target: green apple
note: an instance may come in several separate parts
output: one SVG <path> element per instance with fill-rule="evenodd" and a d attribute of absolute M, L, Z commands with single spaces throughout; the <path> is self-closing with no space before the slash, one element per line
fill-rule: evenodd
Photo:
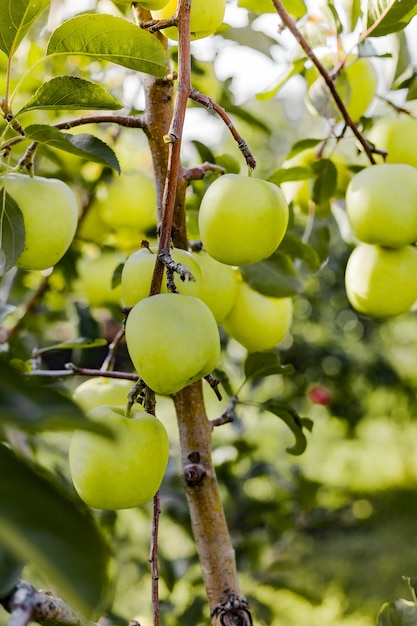
<path fill-rule="evenodd" d="M 377 84 L 377 76 L 369 58 L 350 55 L 344 67 L 337 75 L 334 80 L 334 85 L 347 109 L 351 118 L 356 122 L 367 111 L 375 95 Z M 341 115 L 322 77 L 315 66 L 306 71 L 306 76 L 308 87 L 307 104 L 312 112 L 328 118 L 340 119 Z M 320 59 L 325 67 L 330 73 L 337 64 L 330 55 Z"/>
<path fill-rule="evenodd" d="M 228 314 L 231 310 L 236 300 L 238 286 L 236 272 L 231 266 L 219 262 L 211 257 L 206 251 L 203 250 L 190 253 L 197 262 L 200 268 L 202 276 L 201 286 L 202 285 L 200 297 L 210 309 L 218 323 L 222 321 Z"/>
<path fill-rule="evenodd" d="M 73 399 L 85 413 L 96 407 L 105 405 L 120 406 L 127 406 L 128 400 L 128 395 L 134 386 L 134 382 L 128 380 L 98 376 L 89 378 L 75 388 L 72 395 Z"/>
<path fill-rule="evenodd" d="M 23 216 L 25 235 L 24 249 L 16 263 L 17 267 L 29 270 L 43 270 L 55 265 L 63 256 L 68 249 L 74 237 L 78 219 L 78 205 L 71 188 L 62 181 L 57 179 L 13 173 L 9 173 L 0 177 L 0 187 L 6 191 L 18 205 Z"/>
<path fill-rule="evenodd" d="M 404 246 L 400 248 L 393 249 L 361 243 L 353 250 L 348 260 L 345 273 L 346 294 L 350 303 L 354 309 L 363 314 L 377 318 L 400 315 L 410 310 L 417 299 L 417 248 L 413 246 Z"/>
<path fill-rule="evenodd" d="M 140 0 L 137 4 L 142 7 L 149 10 L 157 9 L 161 9 L 162 8 L 167 4 L 168 0 Z M 118 5 L 119 4 L 127 4 L 131 5 L 132 4 L 134 0 L 117 0 Z"/>
<path fill-rule="evenodd" d="M 124 265 L 121 278 L 122 298 L 124 306 L 128 307 L 132 306 L 141 300 L 148 297 L 150 292 L 151 283 L 157 256 L 157 248 L 141 248 L 130 255 Z M 174 248 L 171 252 L 171 256 L 174 261 L 181 264 L 191 272 L 193 279 L 189 279 L 181 280 L 179 274 L 174 275 L 175 286 L 180 294 L 199 297 L 202 289 L 202 275 L 199 265 L 188 251 Z M 164 272 L 164 279 L 161 288 L 161 293 L 167 293 L 167 286 Z"/>
<path fill-rule="evenodd" d="M 78 277 L 74 286 L 76 295 L 86 300 L 90 307 L 104 307 L 111 304 L 122 307 L 122 294 L 121 285 L 119 284 L 113 288 L 112 283 L 114 274 L 116 270 L 125 260 L 125 255 L 118 251 L 110 249 L 105 249 L 101 251 L 98 249 L 89 248 L 83 251 L 83 254 L 77 262 L 76 266 Z"/>
<path fill-rule="evenodd" d="M 355 174 L 349 183 L 346 194 L 346 212 L 354 237 L 362 242 L 390 247 L 400 247 L 417 241 L 417 169 L 405 164 L 391 164 L 372 165 Z"/>
<path fill-rule="evenodd" d="M 217 324 L 210 310 L 201 299 L 169 293 L 156 295 L 139 301 L 131 310 L 126 321 L 126 343 L 130 357 L 138 374 L 153 391 L 162 395 L 171 395 L 212 372 L 216 366 L 220 355 L 220 342 Z"/>
<path fill-rule="evenodd" d="M 156 194 L 154 181 L 148 176 L 140 172 L 129 172 L 118 177 L 114 176 L 109 184 L 100 186 L 97 192 L 95 201 L 98 205 L 100 214 L 103 222 L 115 230 L 128 229 L 142 234 L 156 229 L 157 223 L 157 213 Z"/>
<path fill-rule="evenodd" d="M 289 331 L 292 323 L 293 309 L 291 298 L 275 298 L 264 295 L 254 290 L 246 283 L 240 281 L 235 304 L 229 315 L 223 320 L 222 325 L 226 332 L 234 339 L 240 343 L 250 352 L 261 351 L 271 349 L 283 340 Z"/>
<path fill-rule="evenodd" d="M 226 0 L 211 0 L 208 3 L 207 0 L 193 0 L 191 7 L 190 22 L 191 39 L 194 40 L 206 37 L 212 35 L 222 24 L 225 12 Z M 151 11 L 153 18 L 157 20 L 169 19 L 175 15 L 177 7 L 177 0 L 170 0 L 165 6 L 159 10 L 155 10 Z M 161 31 L 169 38 L 178 41 L 178 31 L 176 27 L 170 27 Z"/>
<path fill-rule="evenodd" d="M 309 214 L 311 210 L 319 217 L 328 217 L 331 213 L 331 205 L 330 200 L 321 204 L 314 203 L 312 199 L 312 187 L 314 180 L 314 171 L 311 169 L 311 178 L 295 181 L 282 182 L 281 188 L 288 202 L 291 202 L 300 209 L 302 213 Z M 335 198 L 341 198 L 345 196 L 346 189 L 351 177 L 351 173 L 348 168 L 348 161 L 345 155 L 334 151 L 328 158 L 334 163 L 337 171 L 337 176 L 336 189 L 334 195 Z M 320 159 L 315 149 L 309 149 L 298 153 L 284 162 L 283 169 L 298 167 L 311 168 Z"/>
<path fill-rule="evenodd" d="M 144 505 L 152 499 L 158 490 L 166 470 L 169 453 L 168 437 L 164 426 L 156 417 L 145 412 L 141 409 L 132 409 L 130 417 L 126 417 L 124 407 L 106 406 L 95 407 L 87 414 L 90 419 L 99 421 L 111 430 L 114 438 L 107 438 L 96 433 L 78 430 L 74 431 L 70 442 L 69 457 L 70 472 L 75 488 L 81 499 L 90 506 L 100 509 L 126 509 Z"/>
<path fill-rule="evenodd" d="M 208 188 L 201 201 L 198 219 L 200 234 L 205 250 L 215 259 L 222 263 L 233 265 L 246 265 L 255 263 L 270 256 L 282 241 L 288 225 L 289 211 L 285 196 L 279 187 L 262 179 L 235 174 L 226 174 L 215 180 Z"/>
<path fill-rule="evenodd" d="M 398 117 L 396 118 L 382 119 L 378 120 L 367 135 L 367 139 L 374 144 L 377 149 L 385 150 L 388 154 L 384 162 L 391 163 L 402 163 L 417 167 L 417 153 L 416 149 L 417 141 L 417 121 L 415 118 L 407 117 L 402 118 Z"/>

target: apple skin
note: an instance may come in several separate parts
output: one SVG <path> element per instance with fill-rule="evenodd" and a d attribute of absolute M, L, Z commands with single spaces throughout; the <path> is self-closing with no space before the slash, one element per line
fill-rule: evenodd
<path fill-rule="evenodd" d="M 77 493 L 84 502 L 93 508 L 115 510 L 132 508 L 144 505 L 152 499 L 158 490 L 166 470 L 169 453 L 169 442 L 165 427 L 156 417 L 145 412 L 141 409 L 132 408 L 131 417 L 126 417 L 124 407 L 106 406 L 98 406 L 87 413 L 90 419 L 99 421 L 113 432 L 115 438 L 107 438 L 96 433 L 78 430 L 74 431 L 70 442 L 69 455 L 70 472 Z"/>
<path fill-rule="evenodd" d="M 201 299 L 169 293 L 152 296 L 138 302 L 131 310 L 126 321 L 125 332 L 127 349 L 137 373 L 152 390 L 162 395 L 171 395 L 212 372 L 216 366 L 220 355 L 220 340 L 217 324 L 210 310 Z"/>
<path fill-rule="evenodd" d="M 128 307 L 132 306 L 149 295 L 157 254 L 157 248 L 141 248 L 130 255 L 123 267 L 121 279 L 122 299 L 124 306 Z M 193 281 L 186 278 L 183 282 L 178 274 L 174 275 L 175 286 L 180 294 L 199 297 L 202 290 L 202 274 L 199 266 L 190 253 L 181 249 L 172 249 L 171 256 L 174 261 L 183 265 L 192 273 Z M 165 271 L 160 293 L 167 293 L 166 276 Z"/>
<path fill-rule="evenodd" d="M 125 255 L 119 251 L 108 249 L 102 251 L 90 249 L 77 261 L 77 269 L 78 277 L 74 286 L 76 296 L 86 300 L 90 307 L 104 307 L 108 305 L 113 305 L 122 306 L 122 292 L 120 283 L 112 289 L 112 279 L 115 271 L 118 266 L 125 261 Z"/>
<path fill-rule="evenodd" d="M 99 376 L 100 377 L 91 377 L 84 381 L 74 389 L 72 396 L 73 399 L 85 413 L 99 406 L 107 405 L 118 406 L 127 406 L 128 400 L 128 395 L 134 386 L 134 382 L 126 380 Z"/>
<path fill-rule="evenodd" d="M 377 76 L 369 59 L 365 57 L 358 57 L 354 55 L 350 55 L 345 66 L 338 74 L 334 82 L 335 87 L 344 103 L 351 118 L 356 122 L 367 111 L 375 95 L 377 84 Z M 306 71 L 306 76 L 308 85 L 307 106 L 314 115 L 318 114 L 328 118 L 341 119 L 341 114 L 334 102 L 323 79 L 319 74 L 317 69 L 314 67 Z M 321 61 L 330 72 L 335 65 L 334 60 L 331 56 L 325 56 Z"/>
<path fill-rule="evenodd" d="M 15 173 L 8 173 L 7 176 L 0 177 L 0 184 L 19 206 L 23 216 L 25 231 L 25 242 L 24 249 L 16 263 L 17 267 L 29 270 L 43 270 L 53 266 L 60 260 L 68 249 L 75 235 L 78 219 L 78 204 L 70 187 L 60 180 L 56 179 L 37 176 L 31 176 Z"/>
<path fill-rule="evenodd" d="M 402 164 L 376 164 L 368 167 L 355 174 L 348 185 L 346 193 L 346 212 L 354 237 L 361 242 L 389 247 L 400 247 L 417 241 L 417 170 L 410 165 Z"/>
<path fill-rule="evenodd" d="M 168 0 L 140 0 L 137 4 L 142 7 L 149 10 L 157 9 L 161 9 L 162 8 L 167 4 Z M 134 0 L 117 0 L 118 5 L 119 4 L 126 4 L 131 5 Z"/>
<path fill-rule="evenodd" d="M 234 305 L 236 299 L 238 286 L 236 271 L 231 266 L 219 262 L 211 257 L 206 251 L 203 250 L 191 253 L 192 257 L 196 260 L 200 268 L 202 275 L 202 288 L 200 297 L 210 309 L 218 323 L 222 321 L 229 313 Z"/>
<path fill-rule="evenodd" d="M 191 41 L 212 35 L 221 25 L 224 17 L 226 2 L 225 0 L 210 0 L 210 3 L 205 0 L 193 0 L 191 7 L 190 21 Z M 175 15 L 177 7 L 177 0 L 170 0 L 161 10 L 151 11 L 153 19 L 159 20 L 168 19 Z M 178 30 L 175 26 L 160 30 L 168 38 L 178 41 Z"/>
<path fill-rule="evenodd" d="M 247 265 L 256 263 L 270 256 L 282 241 L 288 225 L 289 213 L 288 205 L 284 195 L 280 188 L 273 184 L 260 179 L 234 174 L 227 174 L 218 178 L 209 186 L 202 199 L 198 217 L 200 234 L 205 250 L 219 262 L 231 265 Z"/>
<path fill-rule="evenodd" d="M 395 249 L 385 248 L 378 246 L 361 243 L 352 252 L 348 260 L 345 273 L 345 280 L 346 292 L 349 302 L 356 311 L 374 318 L 381 318 L 400 315 L 410 310 L 417 299 L 417 248 L 413 246 L 405 246 Z"/>
<path fill-rule="evenodd" d="M 415 147 L 417 144 L 417 119 L 408 117 L 402 118 L 379 119 L 367 134 L 367 139 L 374 144 L 377 149 L 384 150 L 388 153 L 385 160 L 386 163 L 401 163 L 410 165 L 417 168 L 417 152 Z M 378 154 L 374 156 L 378 159 Z"/>
<path fill-rule="evenodd" d="M 240 281 L 235 304 L 231 312 L 221 324 L 230 337 L 236 340 L 250 352 L 260 351 L 272 349 L 285 338 L 291 326 L 293 314 L 292 298 L 274 298 L 263 295 L 253 289 L 246 283 Z"/>

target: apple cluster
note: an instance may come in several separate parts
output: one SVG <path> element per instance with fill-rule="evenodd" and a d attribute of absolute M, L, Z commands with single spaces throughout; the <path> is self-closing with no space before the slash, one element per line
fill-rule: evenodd
<path fill-rule="evenodd" d="M 352 306 L 360 313 L 377 318 L 400 315 L 410 310 L 417 300 L 417 248 L 415 244 L 417 240 L 417 168 L 405 162 L 396 163 L 391 161 L 370 166 L 355 174 L 348 186 L 346 194 L 346 211 L 353 235 L 358 243 L 349 257 L 345 273 L 345 283 L 347 296 Z"/>

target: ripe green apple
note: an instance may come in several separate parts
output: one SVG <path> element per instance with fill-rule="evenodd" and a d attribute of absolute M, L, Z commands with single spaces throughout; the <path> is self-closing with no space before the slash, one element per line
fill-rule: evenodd
<path fill-rule="evenodd" d="M 330 201 L 320 204 L 314 203 L 312 199 L 312 190 L 313 178 L 303 179 L 304 180 L 283 182 L 281 188 L 288 202 L 291 202 L 300 209 L 302 213 L 309 214 L 312 209 L 317 217 L 328 217 L 331 213 L 331 206 Z M 334 164 L 337 171 L 337 176 L 336 189 L 334 195 L 335 198 L 341 198 L 345 196 L 346 189 L 352 175 L 348 168 L 348 161 L 346 156 L 339 152 L 334 152 L 328 157 Z M 298 153 L 294 156 L 283 163 L 283 169 L 298 167 L 312 168 L 315 162 L 319 160 L 315 149 L 309 149 Z"/>
<path fill-rule="evenodd" d="M 246 283 L 240 281 L 236 301 L 229 315 L 223 320 L 222 325 L 226 332 L 234 339 L 240 343 L 250 352 L 261 351 L 271 349 L 284 339 L 291 326 L 293 313 L 292 298 L 275 298 L 264 295 L 254 290 Z"/>
<path fill-rule="evenodd" d="M 128 307 L 132 306 L 149 295 L 157 254 L 157 248 L 141 248 L 130 255 L 123 267 L 121 279 L 122 299 L 124 306 Z M 174 261 L 183 265 L 192 273 L 193 281 L 186 278 L 183 282 L 178 273 L 174 275 L 175 286 L 180 294 L 185 295 L 200 297 L 202 289 L 202 276 L 199 264 L 194 259 L 190 253 L 184 250 L 174 248 L 171 252 L 171 256 Z M 164 279 L 161 288 L 161 293 L 167 293 L 167 286 L 164 272 Z"/>
<path fill-rule="evenodd" d="M 417 247 L 409 245 L 394 249 L 361 243 L 352 252 L 348 260 L 345 273 L 346 294 L 350 303 L 355 310 L 371 317 L 379 318 L 399 315 L 410 310 L 417 299 Z"/>
<path fill-rule="evenodd" d="M 202 276 L 202 289 L 200 297 L 210 309 L 218 323 L 222 321 L 230 312 L 236 300 L 238 284 L 237 280 L 236 271 L 229 265 L 221 263 L 213 258 L 205 250 L 190 253 L 197 262 L 201 270 Z"/>
<path fill-rule="evenodd" d="M 351 118 L 356 122 L 367 111 L 375 95 L 377 84 L 377 76 L 369 58 L 350 55 L 344 67 L 337 75 L 334 81 L 334 85 L 346 107 Z M 306 71 L 308 90 L 306 102 L 312 113 L 321 115 L 327 118 L 341 119 L 341 115 L 324 81 L 315 66 Z M 335 64 L 332 56 L 326 56 L 320 60 L 330 73 Z"/>
<path fill-rule="evenodd" d="M 222 263 L 233 265 L 247 265 L 255 263 L 270 256 L 281 242 L 285 234 L 289 217 L 289 209 L 284 195 L 280 188 L 273 184 L 257 178 L 234 174 L 227 174 L 218 178 L 209 186 L 202 199 L 198 217 L 198 223 L 203 246 L 210 256 Z"/>
<path fill-rule="evenodd" d="M 205 0 L 193 0 L 191 7 L 190 22 L 191 39 L 194 40 L 206 37 L 212 35 L 222 24 L 225 12 L 226 0 L 210 0 L 210 3 Z M 165 6 L 159 10 L 155 10 L 151 11 L 153 18 L 157 20 L 169 19 L 176 13 L 177 5 L 177 0 L 169 0 Z M 176 27 L 170 27 L 161 31 L 164 34 L 169 38 L 178 41 L 178 31 Z"/>
<path fill-rule="evenodd" d="M 168 437 L 164 425 L 155 417 L 138 408 L 131 411 L 131 417 L 126 417 L 124 406 L 98 406 L 87 413 L 90 419 L 99 421 L 112 431 L 113 438 L 107 438 L 96 433 L 77 430 L 72 435 L 69 452 L 70 473 L 76 490 L 82 500 L 90 506 L 100 509 L 126 509 L 144 505 L 152 499 L 158 490 L 166 470 L 169 453 Z"/>
<path fill-rule="evenodd" d="M 407 117 L 402 118 L 398 117 L 378 120 L 367 135 L 367 139 L 374 144 L 377 149 L 384 150 L 388 152 L 385 162 L 390 163 L 402 163 L 417 167 L 417 153 L 416 149 L 417 141 L 417 121 L 415 118 Z"/>
<path fill-rule="evenodd" d="M 9 173 L 0 177 L 0 188 L 4 188 L 17 204 L 22 212 L 25 230 L 25 238 L 24 249 L 16 263 L 17 267 L 29 270 L 43 270 L 53 266 L 60 260 L 68 249 L 74 237 L 78 219 L 78 204 L 70 187 L 60 180 L 56 179 L 37 176 L 31 176 L 15 173 Z"/>
<path fill-rule="evenodd" d="M 86 300 L 90 307 L 103 307 L 112 304 L 117 305 L 121 307 L 122 299 L 122 292 L 120 284 L 113 288 L 112 281 L 115 270 L 125 261 L 125 255 L 118 251 L 110 249 L 105 249 L 101 251 L 97 249 L 90 248 L 83 250 L 83 255 L 78 259 L 76 267 L 78 278 L 74 286 L 76 295 Z"/>
<path fill-rule="evenodd" d="M 167 4 L 168 0 L 140 0 L 137 4 L 142 7 L 149 10 L 157 9 L 161 9 L 162 8 Z M 131 5 L 134 0 L 117 0 L 117 3 L 122 4 L 127 4 Z"/>
<path fill-rule="evenodd" d="M 217 324 L 210 310 L 202 300 L 191 296 L 182 296 L 178 294 L 167 293 L 149 297 L 138 302 L 131 310 L 126 321 L 126 343 L 130 357 L 138 374 L 153 391 L 162 395 L 174 394 L 193 382 L 211 373 L 216 366 L 220 355 L 220 342 Z"/>
<path fill-rule="evenodd" d="M 372 165 L 355 174 L 349 183 L 346 194 L 346 212 L 354 236 L 360 241 L 367 243 L 390 247 L 399 247 L 417 241 L 417 169 L 405 164 L 391 164 Z"/>
<path fill-rule="evenodd" d="M 115 230 L 126 229 L 143 234 L 156 229 L 157 223 L 157 213 L 156 194 L 154 182 L 150 177 L 140 172 L 129 172 L 118 177 L 114 176 L 109 184 L 101 186 L 98 190 L 95 201 L 98 205 L 100 214 L 103 222 Z"/>
<path fill-rule="evenodd" d="M 134 386 L 133 382 L 128 380 L 105 377 L 90 377 L 75 388 L 72 395 L 73 400 L 77 403 L 84 412 L 87 412 L 94 408 L 105 405 L 120 406 L 127 406 L 128 400 L 128 395 Z"/>

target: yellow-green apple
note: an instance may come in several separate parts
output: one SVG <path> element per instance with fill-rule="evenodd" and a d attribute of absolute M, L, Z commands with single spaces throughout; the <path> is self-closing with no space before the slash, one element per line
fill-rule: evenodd
<path fill-rule="evenodd" d="M 399 247 L 417 241 L 417 169 L 405 164 L 391 164 L 372 165 L 355 174 L 349 183 L 346 194 L 346 212 L 354 237 L 360 241 L 367 243 L 390 247 Z"/>
<path fill-rule="evenodd" d="M 351 118 L 356 121 L 367 111 L 375 95 L 377 84 L 377 76 L 369 58 L 349 55 L 346 63 L 334 78 L 334 85 L 347 109 Z M 340 119 L 342 116 L 333 99 L 324 80 L 315 66 L 306 71 L 306 76 L 308 87 L 307 104 L 312 112 L 328 118 Z M 325 56 L 321 61 L 324 66 L 331 74 L 333 69 L 337 64 L 331 56 Z"/>
<path fill-rule="evenodd" d="M 137 4 L 142 7 L 149 10 L 157 9 L 161 9 L 162 8 L 167 4 L 168 0 L 140 0 Z M 117 0 L 117 4 L 126 4 L 130 5 L 132 4 L 134 0 Z"/>
<path fill-rule="evenodd" d="M 417 248 L 411 245 L 393 249 L 361 243 L 352 252 L 348 260 L 345 273 L 346 294 L 350 303 L 354 309 L 363 314 L 376 318 L 381 318 L 389 316 L 396 316 L 409 311 L 417 299 Z"/>
<path fill-rule="evenodd" d="M 98 421 L 110 429 L 112 437 L 105 437 L 96 433 L 78 430 L 74 431 L 70 442 L 69 457 L 70 472 L 75 488 L 81 499 L 90 506 L 100 509 L 126 509 L 144 505 L 152 499 L 158 490 L 166 470 L 169 453 L 168 437 L 164 425 L 156 417 L 138 408 L 133 408 L 128 418 L 123 407 L 105 405 L 94 408 L 87 414 L 90 419 Z"/>
<path fill-rule="evenodd" d="M 261 351 L 271 349 L 283 340 L 289 331 L 292 323 L 293 309 L 291 298 L 275 298 L 264 295 L 254 290 L 246 282 L 239 282 L 236 302 L 229 315 L 223 320 L 222 325 L 226 332 L 234 339 L 240 343 L 250 352 Z"/>
<path fill-rule="evenodd" d="M 126 321 L 126 343 L 130 357 L 137 372 L 147 386 L 157 393 L 164 395 L 174 394 L 193 382 L 211 373 L 216 366 L 220 355 L 220 342 L 217 324 L 211 311 L 203 301 L 192 296 L 183 296 L 178 294 L 168 293 L 149 297 L 138 302 L 131 310 Z"/>
<path fill-rule="evenodd" d="M 199 297 L 205 302 L 212 312 L 217 322 L 221 322 L 228 314 L 231 310 L 234 304 L 236 299 L 238 283 L 237 282 L 236 270 L 229 265 L 221 263 L 212 257 L 204 250 L 199 250 L 191 253 L 193 257 L 197 262 L 200 268 L 202 275 L 202 289 Z"/>
<path fill-rule="evenodd" d="M 409 117 L 397 118 L 380 119 L 376 122 L 367 135 L 367 139 L 374 144 L 377 149 L 384 150 L 388 153 L 384 162 L 391 163 L 401 163 L 408 164 L 417 168 L 417 153 L 416 149 L 417 141 L 417 119 Z"/>
<path fill-rule="evenodd" d="M 105 405 L 120 406 L 127 406 L 128 400 L 128 395 L 134 386 L 134 382 L 127 380 L 100 376 L 88 378 L 75 388 L 72 395 L 73 399 L 85 413 L 96 407 Z"/>
<path fill-rule="evenodd" d="M 205 0 L 193 0 L 191 7 L 190 18 L 190 31 L 192 40 L 203 38 L 212 35 L 222 24 L 225 12 L 226 0 L 211 0 L 208 2 Z M 175 15 L 177 7 L 177 0 L 169 0 L 162 9 L 151 11 L 153 18 L 157 20 L 169 19 Z M 168 38 L 178 41 L 178 31 L 176 27 L 171 27 L 161 30 Z"/>
<path fill-rule="evenodd" d="M 132 306 L 141 300 L 149 296 L 153 273 L 157 256 L 157 248 L 141 248 L 130 255 L 124 265 L 121 278 L 122 298 L 124 306 Z M 192 279 L 188 278 L 182 279 L 178 273 L 174 274 L 174 282 L 179 294 L 199 297 L 202 290 L 202 276 L 199 264 L 194 259 L 190 253 L 181 249 L 172 249 L 171 256 L 174 261 L 184 266 L 192 274 Z M 161 287 L 161 293 L 167 293 L 167 286 L 166 275 L 164 271 L 164 278 Z"/>
<path fill-rule="evenodd" d="M 90 248 L 83 250 L 83 254 L 79 259 L 76 266 L 78 277 L 75 286 L 75 294 L 80 297 L 86 300 L 90 307 L 102 307 L 111 304 L 122 306 L 122 292 L 120 283 L 114 287 L 112 285 L 113 277 L 116 270 L 125 260 L 125 255 L 118 251 L 110 249 L 105 249 L 101 251 L 97 249 Z"/>
<path fill-rule="evenodd" d="M 0 178 L 0 187 L 4 189 L 18 205 L 23 216 L 25 235 L 24 249 L 16 263 L 17 267 L 29 270 L 43 270 L 55 265 L 63 256 L 68 249 L 74 237 L 78 219 L 78 205 L 71 188 L 61 180 L 36 176 L 32 176 L 16 173 L 8 173 Z"/>
<path fill-rule="evenodd" d="M 255 263 L 270 256 L 282 241 L 288 225 L 289 211 L 285 196 L 279 187 L 269 182 L 257 178 L 234 174 L 227 174 L 218 178 L 209 186 L 202 199 L 198 217 L 200 234 L 205 250 L 215 259 L 222 263 L 233 265 L 246 265 Z"/>

